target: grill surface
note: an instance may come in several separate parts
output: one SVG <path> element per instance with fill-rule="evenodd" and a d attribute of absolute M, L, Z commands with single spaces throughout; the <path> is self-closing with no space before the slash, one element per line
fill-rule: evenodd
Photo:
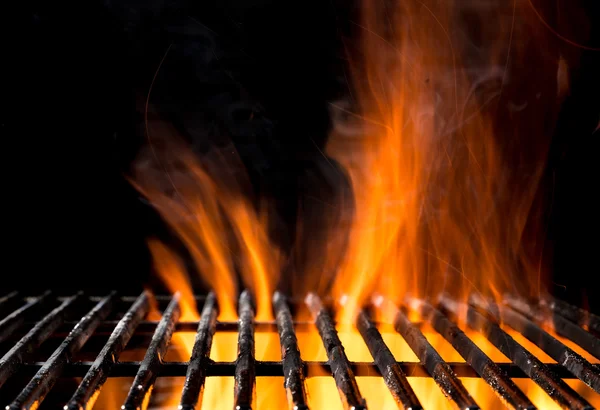
<path fill-rule="evenodd" d="M 358 387 L 356 376 L 381 377 L 400 408 L 420 409 L 421 404 L 406 377 L 432 377 L 446 397 L 462 409 L 480 408 L 459 378 L 481 377 L 509 407 L 521 409 L 536 408 L 512 379 L 530 378 L 562 408 L 594 408 L 564 380 L 577 378 L 600 395 L 600 369 L 542 328 L 545 312 L 552 312 L 555 332 L 584 349 L 592 357 L 600 360 L 599 317 L 549 297 L 534 304 L 509 296 L 498 306 L 474 297 L 467 306 L 444 296 L 436 307 L 420 299 L 407 299 L 405 306 L 395 306 L 388 301 L 358 313 L 356 327 L 373 358 L 373 362 L 352 362 L 348 358 L 329 310 L 315 294 L 307 296 L 305 306 L 315 322 L 295 322 L 291 312 L 300 305 L 288 303 L 283 295 L 276 293 L 273 300 L 275 322 L 256 322 L 250 293 L 243 292 L 239 298 L 239 322 L 218 322 L 215 295 L 195 298 L 202 315 L 199 322 L 180 322 L 180 295 L 152 297 L 145 292 L 137 297 L 120 296 L 114 292 L 99 297 L 80 294 L 60 298 L 48 292 L 34 297 L 25 297 L 13 292 L 0 298 L 0 404 L 9 409 L 49 408 L 82 409 L 93 403 L 108 377 L 134 377 L 122 409 L 136 409 L 148 406 L 157 378 L 178 377 L 186 381 L 178 393 L 180 409 L 200 408 L 206 377 L 225 376 L 234 378 L 234 405 L 236 409 L 252 409 L 256 393 L 256 377 L 283 377 L 290 409 L 309 409 L 304 379 L 325 374 L 333 376 L 344 409 L 366 409 L 369 404 Z M 383 308 L 396 312 L 393 328 L 405 340 L 420 362 L 398 362 L 379 332 L 383 326 L 372 319 L 372 309 Z M 316 328 L 327 354 L 328 361 L 303 361 L 295 333 Z M 467 327 L 482 334 L 513 363 L 495 363 L 455 324 L 457 312 L 466 312 Z M 214 362 L 210 358 L 213 335 L 226 332 L 238 332 L 237 360 L 230 362 Z M 282 355 L 282 361 L 258 361 L 255 356 L 255 332 L 278 332 Z M 174 332 L 196 332 L 189 362 L 174 362 L 165 359 Z M 434 329 L 464 358 L 466 362 L 446 362 L 424 335 L 422 329 L 425 324 Z M 557 363 L 544 363 L 511 336 L 506 328 L 511 328 L 536 345 Z M 155 299 L 163 317 L 158 322 L 147 318 Z M 53 391 L 66 389 L 59 380 L 76 380 L 71 390 L 61 396 Z M 126 352 L 143 349 L 143 360 L 128 361 Z M 417 323 L 409 320 L 411 310 L 418 312 L 425 322 Z"/>

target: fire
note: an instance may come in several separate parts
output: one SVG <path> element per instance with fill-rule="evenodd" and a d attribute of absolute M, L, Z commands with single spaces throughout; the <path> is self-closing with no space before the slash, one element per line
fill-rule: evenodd
<path fill-rule="evenodd" d="M 334 128 L 325 153 L 339 163 L 352 184 L 353 204 L 339 200 L 340 221 L 332 222 L 325 243 L 312 241 L 310 224 L 301 220 L 294 252 L 305 257 L 292 270 L 295 295 L 301 299 L 309 291 L 330 296 L 339 303 L 337 313 L 340 335 L 351 361 L 373 361 L 353 324 L 357 312 L 375 293 L 398 304 L 407 296 L 433 298 L 445 291 L 464 301 L 473 293 L 496 300 L 506 291 L 532 296 L 539 295 L 543 278 L 543 245 L 535 240 L 543 223 L 538 195 L 548 148 L 546 141 L 556 108 L 568 88 L 566 60 L 556 61 L 556 71 L 532 77 L 520 67 L 542 35 L 529 27 L 535 17 L 527 0 L 458 8 L 462 2 L 396 1 L 385 3 L 362 0 L 359 21 L 353 23 L 360 37 L 359 52 L 350 51 L 353 104 L 333 104 Z M 195 156 L 167 127 L 160 124 L 149 130 L 150 151 L 138 165 L 133 181 L 183 243 L 195 267 L 191 271 L 163 244 L 153 239 L 149 244 L 158 274 L 170 292 L 181 292 L 183 320 L 198 319 L 193 293 L 199 280 L 218 295 L 219 321 L 236 321 L 236 299 L 242 286 L 251 290 L 256 302 L 256 321 L 272 321 L 271 295 L 278 284 L 279 272 L 290 265 L 269 238 L 268 207 L 252 203 L 242 163 L 230 147 Z M 202 408 L 232 408 L 232 378 L 207 378 Z M 334 408 L 339 404 L 332 378 L 313 377 L 306 381 L 311 408 Z M 258 379 L 257 408 L 283 408 L 287 404 L 281 380 Z M 421 403 L 430 408 L 452 407 L 430 378 L 408 377 Z M 397 408 L 381 379 L 364 377 L 357 381 L 372 408 Z M 210 357 L 216 361 L 235 361 L 238 335 L 216 333 Z M 327 360 L 315 329 L 297 333 L 303 360 Z M 482 408 L 500 408 L 504 405 L 482 380 L 462 380 Z M 257 360 L 280 360 L 277 335 L 257 332 Z M 424 334 L 446 361 L 465 361 L 439 334 L 425 326 Z M 382 332 L 400 362 L 417 360 L 407 344 L 387 326 Z M 555 404 L 530 381 L 518 382 L 540 408 L 550 408 Z M 179 361 L 189 360 L 194 335 L 173 335 Z M 480 335 L 464 329 L 493 360 L 508 360 Z M 532 92 L 552 88 L 551 98 L 530 100 Z M 332 286 L 326 279 L 332 270 L 335 274 Z M 474 32 L 463 29 L 467 19 Z"/>
<path fill-rule="evenodd" d="M 133 182 L 147 197 L 186 246 L 201 278 L 217 295 L 221 320 L 233 320 L 237 317 L 235 308 L 238 291 L 238 271 L 242 279 L 244 286 L 252 290 L 256 299 L 258 320 L 272 319 L 270 296 L 273 292 L 279 268 L 279 259 L 277 249 L 268 239 L 265 215 L 258 212 L 246 198 L 238 176 L 220 173 L 218 178 L 210 173 L 215 169 L 230 169 L 241 166 L 232 155 L 221 152 L 212 153 L 202 162 L 171 136 L 171 140 L 162 135 L 164 139 L 152 143 L 164 145 L 164 150 L 158 153 L 152 145 L 153 156 L 146 162 L 139 162 L 137 178 Z M 172 268 L 157 266 L 159 275 L 168 287 L 172 280 Z M 164 251 L 151 242 L 151 249 L 159 265 Z"/>
<path fill-rule="evenodd" d="M 536 194 L 543 173 L 548 144 L 536 140 L 548 137 L 536 110 L 530 106 L 513 107 L 510 98 L 525 98 L 515 92 L 521 85 L 511 61 L 532 57 L 520 36 L 525 35 L 531 14 L 525 3 L 517 1 L 510 7 L 503 2 L 487 2 L 486 7 L 466 6 L 459 2 L 398 1 L 385 5 L 364 0 L 360 11 L 361 19 L 356 26 L 363 44 L 357 53 L 349 53 L 358 103 L 351 107 L 334 106 L 340 118 L 326 151 L 342 165 L 349 175 L 355 197 L 355 211 L 345 258 L 339 269 L 334 289 L 335 296 L 353 300 L 341 311 L 338 319 L 351 323 L 356 305 L 362 305 L 375 291 L 399 302 L 408 291 L 417 296 L 434 296 L 443 291 L 464 297 L 475 292 L 489 297 L 510 290 L 538 294 L 540 283 L 540 246 L 528 238 L 540 222 Z M 498 119 L 510 110 L 515 123 L 529 115 L 528 134 L 523 136 L 519 127 L 509 128 Z M 475 56 L 464 41 L 470 25 L 479 27 L 479 51 Z M 470 19 L 465 31 L 458 30 L 467 15 Z M 554 99 L 548 105 L 554 107 Z"/>
<path fill-rule="evenodd" d="M 188 150 L 172 140 L 164 142 L 166 149 L 158 155 L 155 150 L 150 163 L 141 163 L 138 176 L 134 183 L 151 201 L 171 228 L 177 233 L 189 252 L 201 277 L 217 295 L 220 321 L 237 321 L 236 307 L 238 290 L 237 279 L 239 272 L 244 286 L 252 290 L 255 298 L 257 321 L 273 321 L 271 299 L 279 268 L 279 257 L 276 247 L 268 240 L 266 214 L 258 212 L 247 200 L 239 181 L 234 176 L 216 178 L 210 171 L 212 167 L 220 168 L 210 161 L 216 157 L 230 168 L 235 161 L 223 153 L 213 153 L 206 162 L 198 161 Z M 192 279 L 177 256 L 158 240 L 150 240 L 149 247 L 154 259 L 155 270 L 166 287 L 172 292 L 181 292 L 182 320 L 198 320 L 198 314 L 193 293 Z M 202 408 L 209 409 L 232 408 L 233 404 L 233 379 L 226 377 L 209 377 L 206 381 L 202 401 Z M 210 356 L 213 361 L 235 361 L 237 348 L 237 333 L 217 333 L 214 337 Z M 194 333 L 174 333 L 168 360 L 183 361 L 189 360 L 194 341 Z M 277 335 L 256 333 L 256 357 L 260 360 L 281 360 L 268 355 L 272 352 L 279 352 Z M 182 386 L 174 386 L 165 406 L 177 406 Z M 258 406 L 265 402 L 264 409 L 278 396 L 274 392 L 267 396 L 258 395 Z M 264 380 L 258 378 L 256 387 L 266 391 L 265 381 L 274 389 L 274 379 Z M 167 176 L 164 185 L 156 184 L 159 175 Z M 286 401 L 285 391 L 279 400 L 283 405 Z M 158 175 L 153 174 L 153 166 L 159 168 Z"/>
<path fill-rule="evenodd" d="M 161 273 L 161 277 L 164 281 L 167 288 L 173 294 L 179 292 L 181 295 L 180 299 L 181 321 L 195 321 L 199 318 L 191 285 L 188 276 L 179 259 L 161 243 L 155 240 L 151 240 L 148 245 L 153 255 L 156 270 Z"/>

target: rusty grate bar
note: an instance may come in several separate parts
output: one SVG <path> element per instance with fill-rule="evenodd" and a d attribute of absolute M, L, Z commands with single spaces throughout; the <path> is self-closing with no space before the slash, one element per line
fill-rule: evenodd
<path fill-rule="evenodd" d="M 543 350 L 547 354 L 570 371 L 578 378 L 598 393 L 600 393 L 600 371 L 592 366 L 587 360 L 542 329 L 523 315 L 507 306 L 500 305 L 497 310 L 498 314 L 493 318 L 506 324 L 520 333 Z M 478 308 L 485 309 L 487 305 L 477 298 L 473 298 L 473 301 Z"/>
<path fill-rule="evenodd" d="M 50 408 L 63 408 L 64 402 L 54 405 L 56 398 L 48 393 L 62 387 L 59 378 L 83 377 L 83 381 L 65 397 L 67 410 L 91 408 L 109 377 L 135 377 L 122 409 L 144 408 L 153 400 L 160 400 L 160 384 L 156 382 L 158 377 L 185 377 L 179 409 L 185 410 L 200 409 L 205 377 L 222 376 L 234 378 L 235 386 L 232 392 L 236 409 L 254 409 L 257 376 L 283 377 L 289 409 L 309 410 L 305 380 L 314 376 L 333 375 L 344 409 L 366 409 L 367 404 L 358 388 L 356 377 L 381 377 L 399 407 L 412 410 L 422 408 L 406 377 L 433 377 L 442 391 L 461 408 L 472 409 L 479 408 L 457 377 L 479 377 L 487 383 L 508 406 L 518 409 L 533 409 L 530 399 L 515 386 L 511 378 L 530 378 L 563 408 L 591 409 L 590 404 L 563 380 L 591 375 L 587 383 L 594 389 L 600 367 L 585 362 L 579 370 L 571 365 L 580 363 L 563 344 L 542 330 L 544 305 L 507 297 L 500 306 L 486 304 L 474 298 L 469 306 L 444 296 L 437 307 L 421 299 L 407 298 L 407 307 L 420 313 L 425 322 L 448 341 L 465 359 L 465 363 L 445 362 L 421 331 L 421 322 L 411 322 L 401 308 L 388 301 L 374 307 L 383 312 L 393 311 L 393 325 L 373 321 L 370 310 L 358 311 L 356 326 L 373 358 L 373 362 L 353 362 L 348 360 L 329 311 L 316 295 L 309 295 L 304 302 L 314 317 L 314 322 L 294 322 L 292 312 L 296 305 L 279 292 L 273 295 L 273 309 L 276 320 L 272 322 L 255 322 L 253 303 L 250 293 L 246 291 L 240 295 L 238 307 L 239 322 L 217 322 L 218 307 L 214 293 L 195 299 L 203 305 L 200 320 L 193 322 L 179 322 L 179 295 L 155 298 L 165 310 L 159 322 L 144 320 L 149 308 L 150 296 L 144 292 L 139 297 L 117 296 L 114 292 L 104 297 L 76 295 L 63 297 L 48 294 L 26 297 L 12 293 L 0 298 L 0 305 L 16 309 L 0 321 L 16 331 L 6 335 L 4 345 L 8 351 L 0 361 L 0 393 L 11 394 L 8 410 L 32 408 L 43 402 Z M 299 329 L 313 329 L 316 324 L 329 360 L 324 362 L 303 360 L 296 336 Z M 457 314 L 467 312 L 467 325 L 487 337 L 513 363 L 494 363 L 457 325 Z M 215 332 L 238 332 L 238 354 L 235 362 L 213 362 L 209 356 Z M 260 361 L 255 358 L 253 333 L 257 330 L 279 333 L 282 361 Z M 196 336 L 190 362 L 172 362 L 164 360 L 173 331 L 194 331 Z M 420 362 L 397 362 L 380 333 L 393 327 L 419 357 Z M 564 321 L 560 332 L 586 350 L 593 352 L 593 335 L 575 321 L 554 312 Z M 554 363 L 543 363 L 506 333 L 498 318 L 542 349 L 564 359 Z M 142 361 L 118 361 L 120 353 L 126 349 L 135 349 L 148 344 Z M 40 347 L 51 356 L 45 361 L 38 361 Z M 82 316 L 77 323 L 68 321 L 72 315 Z"/>
<path fill-rule="evenodd" d="M 407 409 L 418 410 L 423 408 L 409 383 L 405 374 L 384 341 L 374 322 L 370 320 L 367 312 L 361 311 L 358 316 L 356 325 L 372 356 L 383 378 L 386 385 L 397 403 Z"/>
<path fill-rule="evenodd" d="M 252 304 L 252 299 L 249 291 L 245 290 L 241 294 L 239 298 L 238 316 L 239 316 L 238 352 L 235 370 L 234 401 L 235 410 L 251 410 L 254 404 L 255 388 L 255 369 L 256 365 L 255 356 L 254 327 L 254 310 Z"/>
<path fill-rule="evenodd" d="M 18 371 L 21 366 L 42 343 L 64 322 L 66 314 L 73 309 L 73 306 L 82 294 L 80 293 L 66 299 L 39 322 L 9 350 L 0 360 L 0 389 L 6 381 Z"/>
<path fill-rule="evenodd" d="M 275 292 L 273 299 L 273 304 L 279 335 L 281 350 L 283 372 L 285 380 L 284 385 L 290 398 L 291 404 L 295 410 L 309 410 L 307 403 L 307 398 L 304 383 L 303 364 L 301 359 L 296 336 L 294 330 L 293 319 L 285 298 L 281 293 Z"/>
<path fill-rule="evenodd" d="M 472 306 L 465 306 L 446 297 L 441 297 L 441 303 L 444 308 L 456 316 L 461 311 L 467 311 L 467 324 L 475 330 L 483 334 L 507 357 L 518 366 L 556 402 L 563 408 L 574 409 L 591 409 L 590 404 L 562 380 L 555 375 L 551 370 L 532 354 L 519 344 L 494 321 L 478 311 Z"/>
<path fill-rule="evenodd" d="M 26 408 L 35 408 L 45 397 L 52 388 L 60 376 L 66 364 L 70 362 L 75 354 L 79 351 L 92 334 L 100 322 L 107 317 L 111 310 L 116 296 L 116 292 L 111 292 L 108 296 L 103 299 L 86 315 L 82 318 L 67 337 L 31 380 L 25 388 L 11 404 L 7 406 L 7 410 L 14 410 Z"/>
<path fill-rule="evenodd" d="M 177 292 L 173 297 L 165 311 L 152 339 L 150 345 L 140 366 L 125 402 L 121 408 L 123 410 L 136 410 L 140 409 L 145 401 L 149 399 L 152 388 L 160 370 L 163 358 L 165 354 L 177 321 L 180 315 L 180 309 L 179 302 L 180 296 Z"/>
<path fill-rule="evenodd" d="M 425 301 L 412 298 L 408 300 L 408 306 L 426 317 L 434 329 L 446 339 L 478 374 L 482 378 L 486 381 L 505 403 L 515 409 L 534 409 L 535 407 L 527 397 L 503 371 L 459 328 L 452 322 L 441 312 Z"/>
<path fill-rule="evenodd" d="M 457 404 L 460 409 L 467 409 L 472 410 L 479 409 L 478 405 L 461 382 L 456 376 L 448 364 L 442 358 L 425 337 L 419 328 L 409 321 L 403 311 L 387 301 L 380 298 L 379 305 L 388 311 L 395 311 L 394 326 L 397 332 L 401 334 L 415 354 L 424 365 L 427 371 L 438 385 L 444 394 Z"/>
<path fill-rule="evenodd" d="M 552 319 L 555 331 L 560 335 L 570 340 L 586 350 L 596 358 L 600 360 L 600 340 L 596 337 L 579 326 L 565 318 L 559 315 L 555 315 Z M 536 306 L 530 306 L 523 300 L 511 295 L 506 295 L 504 301 L 513 309 L 521 313 L 534 322 L 539 325 L 543 325 L 545 321 L 544 313 Z"/>
<path fill-rule="evenodd" d="M 50 291 L 46 291 L 41 295 L 13 312 L 0 321 L 0 342 L 4 341 L 9 335 L 24 324 L 28 312 L 39 306 L 44 304 L 48 299 L 51 293 Z M 7 297 L 10 302 L 10 295 Z"/>
<path fill-rule="evenodd" d="M 552 319 L 555 331 L 561 336 L 565 337 L 584 349 L 600 361 L 600 339 L 579 326 L 560 315 L 554 315 Z M 534 322 L 539 325 L 543 325 L 545 321 L 543 313 L 538 306 L 530 306 L 523 300 L 511 295 L 506 295 L 504 301 L 513 309 L 521 313 Z"/>
<path fill-rule="evenodd" d="M 108 341 L 99 354 L 71 399 L 64 410 L 77 410 L 89 408 L 93 405 L 95 399 L 112 368 L 118 359 L 121 353 L 130 339 L 137 326 L 147 313 L 149 308 L 149 301 L 147 292 L 143 292 L 133 304 L 116 326 Z"/>
<path fill-rule="evenodd" d="M 205 381 L 207 369 L 211 361 L 209 357 L 214 334 L 216 330 L 217 316 L 216 296 L 211 292 L 206 299 L 202 311 L 189 364 L 187 368 L 185 383 L 183 389 L 179 407 L 180 410 L 191 410 L 201 407 L 203 389 Z"/>
<path fill-rule="evenodd" d="M 367 410 L 366 400 L 361 395 L 348 359 L 344 351 L 344 348 L 339 338 L 332 319 L 319 298 L 316 294 L 311 293 L 306 297 L 305 302 L 314 318 L 316 326 L 325 348 L 333 376 L 345 409 L 354 410 Z"/>
<path fill-rule="evenodd" d="M 555 313 L 562 316 L 583 327 L 589 328 L 589 329 L 597 334 L 600 334 L 600 317 L 584 310 L 568 304 L 558 299 L 550 298 L 552 297 L 548 296 L 540 301 L 543 306 L 546 306 Z"/>
<path fill-rule="evenodd" d="M 256 361 L 256 377 L 284 377 L 282 363 L 278 361 Z M 235 377 L 235 362 L 209 362 L 205 377 Z M 108 377 L 135 377 L 141 365 L 141 361 L 116 362 Z M 382 376 L 376 364 L 372 362 L 350 362 L 350 368 L 356 377 L 378 377 Z M 187 373 L 188 362 L 169 362 L 162 363 L 160 370 L 160 377 L 185 377 Z M 328 362 L 308 361 L 303 363 L 305 379 L 326 374 L 332 375 L 331 367 Z M 397 363 L 402 371 L 411 377 L 422 378 L 429 378 L 430 376 L 423 364 L 416 362 L 399 361 Z M 82 361 L 80 362 L 67 364 L 62 374 L 65 377 L 84 377 L 92 366 L 94 362 Z M 468 363 L 462 362 L 446 362 L 457 377 L 476 378 L 480 377 Z M 511 378 L 522 379 L 530 378 L 518 366 L 512 363 L 497 363 L 498 367 Z M 573 375 L 559 364 L 553 363 L 544 364 L 557 378 L 566 379 L 576 379 Z M 46 362 L 23 363 L 20 373 L 24 376 L 32 377 Z"/>

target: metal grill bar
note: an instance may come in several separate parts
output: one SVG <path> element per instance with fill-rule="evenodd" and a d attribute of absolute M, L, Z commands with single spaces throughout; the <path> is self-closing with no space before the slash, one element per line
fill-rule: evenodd
<path fill-rule="evenodd" d="M 591 409 L 590 404 L 559 378 L 546 366 L 532 354 L 520 345 L 495 322 L 486 317 L 471 306 L 465 306 L 446 297 L 441 297 L 441 303 L 444 308 L 456 316 L 460 310 L 467 312 L 467 324 L 475 330 L 483 334 L 506 356 L 519 367 L 555 401 L 563 408 L 572 409 Z"/>
<path fill-rule="evenodd" d="M 0 361 L 0 387 L 2 387 L 7 380 L 17 372 L 24 361 L 28 359 L 31 355 L 56 329 L 64 320 L 66 315 L 72 308 L 75 303 L 83 294 L 79 293 L 65 300 L 56 308 L 47 315 L 39 322 L 4 355 Z"/>
<path fill-rule="evenodd" d="M 256 361 L 256 377 L 284 377 L 282 363 L 278 361 Z M 207 366 L 206 377 L 234 377 L 236 362 L 212 362 Z M 108 377 L 135 377 L 141 365 L 140 361 L 128 361 L 126 362 L 116 362 Z M 356 377 L 382 377 L 376 364 L 372 362 L 349 362 L 350 368 Z M 187 373 L 188 362 L 163 362 L 160 367 L 160 377 L 185 377 Z M 303 363 L 304 373 L 307 378 L 332 374 L 331 367 L 327 362 L 315 361 L 308 361 Z M 401 370 L 412 378 L 429 378 L 426 368 L 421 363 L 401 361 L 398 364 Z M 84 377 L 94 363 L 83 361 L 75 363 L 67 364 L 61 376 L 68 377 Z M 476 378 L 480 377 L 467 362 L 446 362 L 457 377 Z M 512 363 L 497 363 L 498 367 L 511 378 L 522 379 L 530 378 L 519 367 Z M 32 377 L 46 362 L 24 363 L 18 375 L 25 377 Z M 560 365 L 555 363 L 544 364 L 557 377 L 563 379 L 576 379 L 573 375 Z"/>
<path fill-rule="evenodd" d="M 554 315 L 553 320 L 554 330 L 560 335 L 572 341 L 600 360 L 600 340 L 574 323 L 566 319 L 559 315 Z M 525 301 L 509 295 L 505 297 L 505 302 L 512 308 L 518 311 L 539 325 L 544 325 L 544 315 L 538 307 L 529 306 Z"/>
<path fill-rule="evenodd" d="M 420 330 L 410 322 L 404 313 L 389 301 L 381 300 L 379 304 L 380 308 L 385 306 L 385 310 L 395 312 L 394 322 L 394 326 L 397 332 L 401 334 L 431 376 L 441 389 L 443 393 L 457 404 L 459 408 L 472 410 L 480 408 L 464 386 L 456 376 L 450 367 L 428 341 Z"/>
<path fill-rule="evenodd" d="M 367 410 L 366 400 L 361 395 L 348 359 L 345 353 L 344 348 L 339 338 L 332 319 L 319 298 L 316 294 L 310 293 L 305 300 L 306 304 L 314 318 L 316 326 L 326 351 L 330 367 L 343 404 L 344 408 L 350 410 Z"/>
<path fill-rule="evenodd" d="M 447 297 L 442 298 L 439 309 L 420 299 L 407 298 L 408 307 L 416 311 L 465 358 L 466 363 L 446 363 L 421 332 L 421 322 L 410 322 L 400 307 L 386 300 L 376 306 L 387 313 L 389 307 L 394 314 L 393 327 L 402 335 L 422 363 L 397 362 L 379 332 L 392 331 L 392 325 L 373 322 L 369 310 L 359 311 L 355 325 L 370 351 L 374 362 L 349 362 L 330 313 L 316 295 L 310 295 L 304 300 L 314 318 L 314 322 L 293 322 L 292 305 L 280 292 L 273 297 L 274 322 L 255 322 L 251 294 L 245 290 L 240 297 L 238 311 L 240 318 L 238 323 L 216 321 L 218 309 L 214 293 L 196 300 L 204 302 L 200 321 L 179 323 L 179 296 L 157 297 L 160 307 L 167 305 L 159 322 L 143 321 L 149 307 L 150 295 L 145 293 L 137 297 L 117 297 L 114 292 L 105 297 L 85 297 L 85 304 L 95 302 L 93 309 L 77 322 L 66 321 L 84 301 L 81 294 L 65 297 L 52 297 L 48 294 L 29 298 L 13 293 L 0 298 L 0 308 L 10 312 L 19 302 L 24 305 L 15 310 L 26 315 L 28 319 L 16 318 L 13 311 L 1 321 L 18 330 L 5 336 L 15 345 L 0 359 L 0 385 L 3 395 L 23 381 L 26 386 L 6 408 L 11 410 L 37 407 L 46 397 L 44 405 L 62 407 L 59 396 L 46 396 L 51 389 L 63 391 L 59 378 L 84 377 L 65 408 L 69 410 L 91 408 L 107 377 L 136 377 L 122 409 L 140 409 L 148 406 L 157 377 L 186 377 L 179 409 L 190 410 L 200 407 L 205 377 L 218 376 L 233 377 L 235 381 L 234 399 L 236 408 L 250 410 L 255 402 L 256 376 L 284 377 L 289 409 L 308 410 L 305 378 L 332 374 L 345 409 L 366 409 L 366 402 L 356 385 L 356 376 L 382 377 L 399 407 L 417 409 L 422 407 L 405 377 L 433 377 L 446 395 L 462 408 L 473 409 L 478 408 L 457 377 L 479 377 L 486 381 L 509 406 L 518 409 L 534 409 L 531 403 L 509 378 L 530 378 L 563 408 L 590 409 L 590 404 L 562 380 L 590 374 L 589 385 L 594 389 L 600 367 L 585 362 L 580 370 L 563 364 L 576 359 L 564 345 L 543 335 L 544 304 L 528 304 L 517 298 L 506 297 L 502 305 L 486 305 L 483 300 L 473 299 L 470 306 L 461 304 Z M 328 362 L 303 361 L 295 332 L 316 325 L 328 355 Z M 467 313 L 467 325 L 484 335 L 514 363 L 494 363 L 456 324 L 457 314 L 464 308 Z M 163 361 L 172 333 L 176 330 L 197 332 L 190 362 L 167 362 Z M 238 332 L 238 356 L 236 362 L 213 362 L 209 357 L 213 336 L 218 331 Z M 257 361 L 254 355 L 254 332 L 258 329 L 279 333 L 282 361 Z M 513 339 L 500 327 L 499 318 L 543 350 L 551 349 L 565 359 L 556 364 L 544 364 Z M 577 323 L 555 312 L 562 333 L 582 347 L 594 351 L 596 338 Z M 118 357 L 125 348 L 136 348 L 149 342 L 143 361 L 119 362 Z M 61 342 L 46 362 L 34 362 L 49 353 L 51 340 Z M 48 310 L 57 305 L 37 322 L 26 321 L 37 316 L 41 307 Z M 125 315 L 119 320 L 105 320 L 111 312 Z M 94 353 L 94 362 L 75 360 L 75 355 L 82 358 Z M 162 394 L 152 396 L 160 406 Z"/>
<path fill-rule="evenodd" d="M 27 312 L 28 312 L 45 303 L 48 299 L 51 293 L 50 291 L 46 291 L 41 295 L 13 312 L 0 321 L 0 342 L 5 341 L 13 332 L 24 324 Z"/>
<path fill-rule="evenodd" d="M 287 391 L 290 403 L 290 407 L 295 410 L 308 410 L 306 392 L 304 386 L 303 364 L 301 359 L 294 328 L 292 316 L 284 296 L 280 292 L 275 292 L 273 299 L 274 308 L 280 341 L 283 371 L 285 380 L 284 385 Z"/>
<path fill-rule="evenodd" d="M 143 292 L 134 303 L 117 325 L 109 339 L 99 354 L 71 399 L 64 410 L 81 410 L 90 408 L 93 404 L 112 367 L 113 367 L 132 335 L 140 321 L 144 318 L 148 311 L 149 307 L 149 301 L 147 293 Z"/>
<path fill-rule="evenodd" d="M 597 334 L 600 334 L 600 317 L 584 310 L 570 305 L 560 300 L 552 298 L 548 296 L 540 302 L 547 306 L 554 312 L 578 324 L 583 327 L 586 327 Z"/>
<path fill-rule="evenodd" d="M 209 356 L 216 327 L 217 319 L 217 311 L 215 294 L 211 292 L 207 297 L 203 307 L 189 364 L 187 368 L 186 378 L 179 407 L 180 410 L 193 410 L 197 407 L 200 408 L 202 403 L 202 395 L 208 366 L 210 362 Z"/>
<path fill-rule="evenodd" d="M 99 323 L 107 317 L 111 310 L 115 299 L 116 293 L 112 292 L 101 301 L 86 315 L 85 315 L 42 367 L 31 380 L 25 388 L 11 404 L 6 408 L 12 410 L 36 408 L 44 399 L 60 376 L 66 364 L 70 362 L 92 334 Z"/>
<path fill-rule="evenodd" d="M 370 319 L 368 315 L 365 311 L 361 311 L 358 316 L 356 325 L 372 356 L 383 378 L 386 385 L 397 403 L 407 409 L 418 410 L 423 408 L 409 383 L 404 373 L 384 341 L 376 326 Z"/>
<path fill-rule="evenodd" d="M 441 312 L 426 302 L 418 299 L 409 299 L 409 306 L 427 319 L 435 330 L 443 336 L 474 369 L 494 390 L 505 403 L 516 409 L 534 409 L 535 407 L 527 397 L 489 357 L 471 341 L 461 329 L 453 323 Z"/>
<path fill-rule="evenodd" d="M 577 353 L 553 337 L 538 326 L 519 313 L 509 307 L 503 306 L 498 306 L 499 315 L 494 318 L 501 321 L 520 333 L 543 350 L 547 354 L 570 371 L 577 377 L 597 392 L 600 392 L 600 373 L 591 364 Z M 479 299 L 472 299 L 478 308 L 485 309 L 485 305 Z"/>
<path fill-rule="evenodd" d="M 157 328 L 159 321 L 149 320 L 143 320 L 136 329 L 136 335 L 152 336 Z M 94 335 L 105 336 L 110 336 L 116 325 L 118 325 L 119 320 L 106 320 L 100 324 Z M 175 329 L 176 332 L 197 332 L 198 321 L 187 321 L 185 322 L 176 322 Z M 216 332 L 238 332 L 239 328 L 238 321 L 234 322 L 217 322 L 216 327 Z M 255 321 L 255 331 L 266 332 L 277 332 L 277 327 L 275 322 L 259 322 Z M 77 322 L 75 321 L 65 321 L 57 330 L 56 336 L 66 335 Z M 295 329 L 300 330 L 308 330 L 314 328 L 314 324 L 307 322 L 294 322 Z M 24 336 L 27 332 L 16 330 L 11 336 L 11 338 Z M 26 321 L 23 326 L 34 326 L 38 322 Z"/>
<path fill-rule="evenodd" d="M 234 397 L 235 410 L 251 410 L 254 403 L 255 371 L 254 319 L 254 310 L 252 304 L 252 300 L 249 291 L 245 290 L 240 294 L 238 311 L 239 319 L 238 350 L 235 372 Z"/>
<path fill-rule="evenodd" d="M 180 315 L 180 308 L 179 304 L 180 294 L 176 292 L 165 311 L 153 337 L 145 356 L 140 366 L 125 402 L 121 408 L 124 410 L 138 410 L 142 408 L 144 403 L 149 400 L 151 391 L 155 381 L 161 368 L 162 360 L 165 354 L 177 321 Z"/>

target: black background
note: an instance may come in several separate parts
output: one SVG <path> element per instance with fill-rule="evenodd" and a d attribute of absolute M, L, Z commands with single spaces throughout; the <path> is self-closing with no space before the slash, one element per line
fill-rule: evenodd
<path fill-rule="evenodd" d="M 11 37 L 2 63 L 7 71 L 2 77 L 2 94 L 3 188 L 5 253 L 2 278 L 4 287 L 58 288 L 65 292 L 81 288 L 96 290 L 136 288 L 147 282 L 151 263 L 144 240 L 163 231 L 162 223 L 124 179 L 140 146 L 144 143 L 142 106 L 160 61 L 166 57 L 156 85 L 154 104 L 183 133 L 194 128 L 195 113 L 202 112 L 236 144 L 256 185 L 278 199 L 283 220 L 291 224 L 295 217 L 299 181 L 306 175 L 319 175 L 321 155 L 329 127 L 327 102 L 345 93 L 341 38 L 350 35 L 348 21 L 353 13 L 337 3 L 314 0 L 293 3 L 264 0 L 251 2 L 159 2 L 134 4 L 126 2 L 32 3 L 26 13 L 12 21 Z M 554 256 L 552 261 L 554 290 L 562 297 L 598 310 L 597 290 L 598 262 L 598 139 L 600 67 L 598 53 L 584 50 L 576 55 L 580 67 L 570 72 L 571 92 L 564 103 L 552 141 L 546 176 L 553 186 L 546 241 Z M 252 111 L 254 120 L 251 131 L 240 125 Z M 333 186 L 344 181 L 328 181 Z"/>

